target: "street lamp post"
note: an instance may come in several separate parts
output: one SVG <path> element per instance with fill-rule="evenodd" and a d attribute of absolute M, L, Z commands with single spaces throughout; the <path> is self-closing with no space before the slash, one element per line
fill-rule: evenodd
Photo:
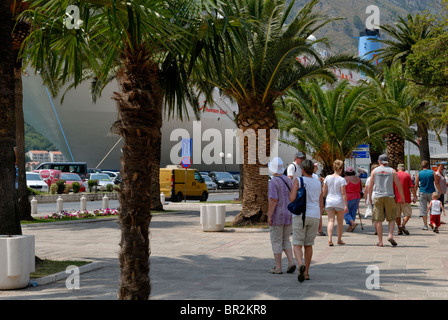
<path fill-rule="evenodd" d="M 229 152 L 226 156 L 222 151 L 219 155 L 223 160 L 224 166 L 224 171 L 227 172 L 226 167 L 226 158 L 228 159 L 232 158 L 232 154 L 230 153 Z"/>

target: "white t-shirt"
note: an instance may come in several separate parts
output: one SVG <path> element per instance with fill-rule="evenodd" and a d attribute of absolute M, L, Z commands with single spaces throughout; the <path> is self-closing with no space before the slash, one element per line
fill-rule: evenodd
<path fill-rule="evenodd" d="M 303 181 L 305 186 L 306 192 L 306 217 L 308 217 L 320 219 L 320 201 L 319 203 L 321 192 L 321 183 L 317 180 L 313 178 L 307 177 L 303 177 Z M 297 178 L 299 183 L 299 188 L 301 187 L 299 178 Z"/>
<path fill-rule="evenodd" d="M 341 187 L 347 185 L 346 181 L 343 177 L 337 176 L 327 176 L 324 180 L 324 182 L 327 186 L 328 192 L 327 190 L 326 203 L 325 208 L 333 207 L 340 208 L 342 211 L 345 207 L 341 192 Z"/>
<path fill-rule="evenodd" d="M 433 215 L 440 215 L 441 213 L 441 201 L 439 200 L 431 200 L 431 207 L 430 214 Z"/>
<path fill-rule="evenodd" d="M 371 201 L 368 201 L 368 204 L 373 204 L 375 196 L 375 191 L 372 190 L 372 203 L 369 202 Z M 367 188 L 369 186 L 370 182 L 370 176 L 366 179 L 365 188 Z M 366 195 L 366 199 L 368 200 L 368 197 L 366 192 L 365 191 Z"/>
<path fill-rule="evenodd" d="M 288 166 L 287 171 L 287 176 L 293 176 L 292 182 L 293 181 L 298 177 L 302 176 L 302 170 L 300 166 L 294 162 Z"/>

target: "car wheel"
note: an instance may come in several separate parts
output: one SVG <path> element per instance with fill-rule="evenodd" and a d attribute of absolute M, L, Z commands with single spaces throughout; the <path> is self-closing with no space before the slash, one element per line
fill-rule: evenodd
<path fill-rule="evenodd" d="M 204 191 L 200 199 L 201 202 L 203 202 L 207 201 L 208 197 L 208 193 L 205 191 Z"/>
<path fill-rule="evenodd" d="M 181 202 L 183 199 L 183 195 L 180 191 L 176 196 L 175 198 L 175 202 Z"/>

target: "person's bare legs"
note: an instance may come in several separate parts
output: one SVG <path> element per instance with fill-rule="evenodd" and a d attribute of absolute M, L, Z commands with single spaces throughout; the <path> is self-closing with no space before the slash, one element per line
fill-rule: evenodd
<path fill-rule="evenodd" d="M 309 276 L 309 268 L 311 263 L 313 252 L 313 247 L 311 246 L 305 246 L 305 252 L 304 256 L 305 260 L 305 265 L 306 269 L 305 272 L 305 276 Z"/>
<path fill-rule="evenodd" d="M 288 260 L 288 267 L 293 264 L 294 264 L 294 257 L 293 253 L 292 248 L 287 248 L 289 249 L 284 249 L 285 254 Z"/>
<path fill-rule="evenodd" d="M 393 239 L 393 234 L 395 226 L 395 220 L 393 220 L 388 223 L 388 239 Z"/>
<path fill-rule="evenodd" d="M 337 218 L 337 243 L 340 244 L 345 244 L 342 240 L 343 229 L 344 217 L 344 211 L 342 210 L 343 211 L 338 211 L 336 212 Z"/>
<path fill-rule="evenodd" d="M 335 217 L 335 211 L 333 210 L 327 210 L 328 221 L 327 226 L 328 240 L 331 245 L 332 242 L 332 238 L 334 229 Z"/>
<path fill-rule="evenodd" d="M 294 254 L 297 261 L 298 266 L 300 267 L 303 263 L 302 256 L 303 258 L 302 246 L 296 245 L 294 245 L 293 248 Z"/>
<path fill-rule="evenodd" d="M 377 233 L 378 239 L 378 244 L 379 246 L 383 246 L 383 241 L 382 237 L 383 229 L 382 222 L 378 221 L 375 221 L 374 223 L 375 229 Z"/>

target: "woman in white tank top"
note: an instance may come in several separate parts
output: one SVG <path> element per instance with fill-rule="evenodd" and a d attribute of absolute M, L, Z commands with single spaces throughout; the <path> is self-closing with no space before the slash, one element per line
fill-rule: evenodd
<path fill-rule="evenodd" d="M 325 210 L 328 216 L 328 223 L 327 227 L 329 243 L 329 246 L 333 246 L 332 238 L 335 220 L 335 215 L 337 218 L 337 243 L 341 245 L 346 243 L 342 241 L 343 225 L 344 213 L 348 211 L 346 192 L 345 188 L 347 183 L 345 179 L 339 175 L 342 173 L 344 163 L 340 160 L 335 160 L 333 166 L 334 174 L 326 177 L 324 181 L 323 192 L 325 199 Z"/>

